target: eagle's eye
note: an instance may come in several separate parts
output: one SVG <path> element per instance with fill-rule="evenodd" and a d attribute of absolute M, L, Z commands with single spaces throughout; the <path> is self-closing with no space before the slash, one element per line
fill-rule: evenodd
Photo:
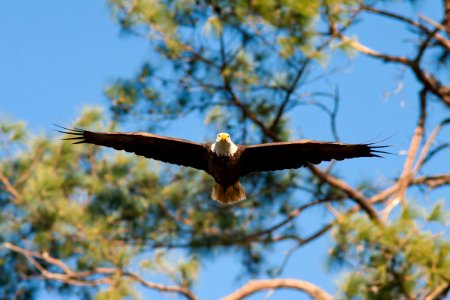
<path fill-rule="evenodd" d="M 228 133 L 227 136 L 228 140 L 230 137 L 230 135 Z"/>
<path fill-rule="evenodd" d="M 216 136 L 220 138 L 220 134 L 219 134 Z"/>

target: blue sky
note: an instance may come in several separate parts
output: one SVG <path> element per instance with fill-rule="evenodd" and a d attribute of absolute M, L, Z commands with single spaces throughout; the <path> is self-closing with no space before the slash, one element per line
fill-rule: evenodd
<path fill-rule="evenodd" d="M 68 125 L 77 118 L 84 105 L 95 105 L 108 106 L 103 93 L 104 88 L 116 78 L 126 78 L 133 75 L 151 52 L 146 40 L 123 35 L 111 16 L 105 1 L 65 1 L 53 0 L 39 1 L 29 0 L 24 1 L 0 1 L 0 118 L 6 117 L 17 120 L 25 120 L 34 132 L 53 131 L 53 123 Z M 394 145 L 393 153 L 407 148 L 415 124 L 417 104 L 416 90 L 418 85 L 408 71 L 404 77 L 405 87 L 400 93 L 389 98 L 382 96 L 385 92 L 395 90 L 402 70 L 397 66 L 388 66 L 369 58 L 357 56 L 345 71 L 335 76 L 331 82 L 327 81 L 316 84 L 319 89 L 329 89 L 333 86 L 339 85 L 342 101 L 337 125 L 343 141 L 360 142 L 375 138 L 392 136 L 388 142 Z M 318 284 L 330 292 L 334 291 L 336 273 L 325 274 L 324 263 L 330 242 L 326 237 L 303 248 L 294 255 L 283 276 L 300 278 Z M 242 269 L 235 255 L 230 253 L 217 260 L 206 263 L 195 290 L 202 299 L 212 299 L 225 295 L 242 285 L 246 281 L 235 279 Z M 350 35 L 357 35 L 359 40 L 370 46 L 396 54 L 405 52 L 405 29 L 394 30 L 391 23 L 379 23 L 376 18 L 370 17 Z M 373 178 L 373 173 L 380 174 L 380 181 L 397 175 L 403 162 L 402 156 L 397 156 L 374 162 L 367 160 L 363 162 L 350 161 L 342 162 L 339 169 L 346 179 L 353 180 L 362 177 Z M 332 139 L 328 125 L 321 126 L 315 122 L 320 112 L 307 108 L 293 113 L 292 118 L 295 138 Z M 183 123 L 171 127 L 164 132 L 172 135 L 199 140 L 206 138 L 204 130 L 199 129 L 202 134 L 196 134 L 195 128 L 201 128 L 203 120 L 196 118 L 194 128 L 187 133 L 183 128 Z M 439 20 L 437 7 L 428 1 L 414 8 L 406 5 L 395 4 L 394 8 L 407 14 L 420 12 Z M 317 224 L 323 217 L 323 210 L 317 210 L 298 221 L 308 230 L 309 224 Z M 432 105 L 431 125 L 447 112 L 440 105 Z M 289 245 L 285 244 L 277 248 L 270 260 L 276 262 L 282 260 Z M 282 291 L 270 299 L 283 299 L 299 294 Z M 440 172 L 446 170 L 444 166 L 437 164 L 430 167 Z M 337 61 L 343 62 L 348 59 L 342 54 L 336 54 Z M 250 299 L 262 299 L 260 295 Z"/>

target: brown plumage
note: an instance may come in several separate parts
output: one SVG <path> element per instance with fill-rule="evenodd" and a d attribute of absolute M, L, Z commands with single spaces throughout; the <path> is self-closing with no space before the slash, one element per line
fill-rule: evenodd
<path fill-rule="evenodd" d="M 63 128 L 60 132 L 73 136 L 65 139 L 74 141 L 74 144 L 86 143 L 109 147 L 121 150 L 168 163 L 190 167 L 205 171 L 215 179 L 212 195 L 213 199 L 226 204 L 233 203 L 245 199 L 245 192 L 239 182 L 239 178 L 253 172 L 270 171 L 288 169 L 294 169 L 310 164 L 317 164 L 323 161 L 340 160 L 358 157 L 381 157 L 377 154 L 386 153 L 377 149 L 385 147 L 371 144 L 351 144 L 306 140 L 250 145 L 234 145 L 231 141 L 230 136 L 224 132 L 217 135 L 216 143 L 198 143 L 186 140 L 161 136 L 143 132 L 128 133 L 116 132 L 94 132 L 76 128 L 72 129 Z"/>

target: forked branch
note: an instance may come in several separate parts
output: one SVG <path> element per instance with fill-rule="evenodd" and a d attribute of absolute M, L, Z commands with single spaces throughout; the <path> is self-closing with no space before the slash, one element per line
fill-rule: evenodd
<path fill-rule="evenodd" d="M 70 269 L 62 260 L 52 257 L 46 252 L 41 253 L 23 248 L 8 242 L 3 243 L 3 247 L 22 255 L 38 270 L 43 279 L 53 280 L 63 282 L 70 285 L 87 286 L 97 286 L 103 284 L 111 285 L 115 283 L 112 277 L 116 274 L 130 278 L 146 287 L 162 292 L 168 292 L 181 294 L 190 300 L 197 300 L 197 297 L 185 286 L 172 286 L 160 284 L 145 280 L 137 274 L 117 268 L 97 268 L 87 271 L 76 272 Z M 63 272 L 53 272 L 43 266 L 38 260 L 42 260 L 51 265 L 59 268 Z M 97 278 L 91 279 L 95 275 Z M 99 275 L 103 277 L 98 278 Z"/>

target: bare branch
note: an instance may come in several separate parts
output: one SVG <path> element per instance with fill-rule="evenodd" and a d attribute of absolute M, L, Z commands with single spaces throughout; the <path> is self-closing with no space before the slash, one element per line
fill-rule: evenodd
<path fill-rule="evenodd" d="M 424 129 L 426 117 L 426 104 L 427 90 L 425 87 L 420 93 L 420 112 L 417 125 L 414 132 L 406 157 L 402 173 L 400 177 L 397 181 L 397 187 L 396 192 L 387 203 L 385 208 L 382 213 L 383 220 L 387 220 L 389 214 L 395 206 L 399 203 L 405 203 L 405 193 L 408 186 L 412 180 L 414 175 L 412 169 L 413 167 L 413 163 L 419 148 L 420 142 L 424 133 Z"/>
<path fill-rule="evenodd" d="M 76 279 L 73 272 L 61 261 L 58 260 L 47 255 L 45 255 L 32 251 L 22 248 L 7 242 L 3 243 L 4 247 L 21 254 L 38 270 L 44 279 L 53 280 L 62 282 L 73 285 L 82 286 L 93 286 L 103 284 L 111 284 L 111 279 L 108 277 L 104 277 L 96 279 L 90 280 L 84 280 Z M 57 266 L 64 269 L 70 272 L 67 274 L 57 273 L 49 271 L 42 266 L 35 258 L 40 258 L 51 264 L 53 262 L 57 262 Z M 110 274 L 114 272 L 108 272 Z"/>
<path fill-rule="evenodd" d="M 428 34 L 431 32 L 427 27 L 420 23 L 404 16 L 391 12 L 372 7 L 368 6 L 362 6 L 365 11 L 396 20 L 406 23 L 414 27 L 419 29 L 426 34 Z M 450 49 L 450 40 L 439 34 L 435 34 L 434 38 L 439 44 L 448 49 Z M 434 27 L 437 28 L 442 25 L 439 24 L 430 19 L 422 15 L 418 18 L 420 18 Z"/>
<path fill-rule="evenodd" d="M 4 247 L 18 253 L 22 254 L 40 273 L 44 279 L 53 280 L 62 282 L 73 285 L 84 286 L 94 286 L 102 284 L 113 284 L 111 276 L 117 273 L 130 278 L 149 288 L 157 290 L 161 292 L 172 292 L 181 294 L 190 300 L 197 300 L 197 298 L 186 286 L 171 286 L 159 284 L 145 280 L 135 273 L 124 271 L 118 268 L 97 268 L 87 271 L 75 272 L 70 269 L 62 260 L 52 257 L 46 252 L 41 253 L 25 249 L 8 242 L 4 242 L 2 247 Z M 40 264 L 36 259 L 37 258 L 41 259 L 50 264 L 59 267 L 64 273 L 58 273 L 49 271 Z M 88 277 L 95 275 L 105 275 L 104 277 L 95 279 L 88 279 Z"/>
<path fill-rule="evenodd" d="M 0 171 L 0 180 L 3 184 L 4 185 L 4 189 L 10 194 L 11 194 L 16 201 L 20 201 L 21 200 L 21 196 L 14 186 L 11 183 L 7 177 Z"/>
<path fill-rule="evenodd" d="M 365 197 L 358 191 L 349 186 L 347 183 L 329 174 L 325 173 L 313 165 L 309 165 L 308 168 L 318 177 L 332 186 L 337 188 L 347 194 L 351 199 L 355 200 L 360 207 L 368 214 L 371 219 L 380 225 L 382 225 L 382 223 L 378 216 L 376 211 Z"/>
<path fill-rule="evenodd" d="M 427 17 L 428 16 L 423 15 L 419 15 L 420 20 L 421 19 L 435 28 L 435 29 L 440 30 L 445 32 L 447 30 L 445 26 L 436 22 L 432 19 Z"/>
<path fill-rule="evenodd" d="M 444 185 L 450 185 L 450 175 L 448 174 L 444 174 L 440 175 L 428 176 L 423 176 L 415 178 L 412 182 L 412 184 L 421 185 L 426 185 L 431 188 L 433 189 Z"/>
<path fill-rule="evenodd" d="M 442 125 L 438 125 L 433 131 L 430 137 L 425 144 L 415 165 L 412 171 L 414 177 L 422 166 L 426 158 L 431 145 L 434 141 L 439 132 L 442 127 Z"/>
<path fill-rule="evenodd" d="M 182 286 L 170 286 L 159 284 L 145 280 L 137 274 L 129 272 L 123 272 L 122 274 L 125 276 L 129 277 L 136 281 L 140 283 L 144 286 L 150 288 L 163 292 L 173 292 L 181 294 L 190 300 L 195 300 L 199 299 L 186 287 Z"/>
<path fill-rule="evenodd" d="M 448 148 L 450 148 L 450 143 L 445 143 L 438 146 L 429 152 L 427 156 L 424 160 L 423 165 L 424 165 L 434 157 L 435 155 Z"/>
<path fill-rule="evenodd" d="M 417 125 L 413 135 L 409 149 L 407 153 L 402 173 L 398 181 L 400 189 L 399 188 L 400 197 L 404 199 L 404 194 L 406 187 L 411 179 L 413 163 L 417 153 L 422 137 L 424 133 L 424 129 L 426 116 L 426 104 L 427 90 L 423 89 L 420 94 L 420 113 Z"/>
<path fill-rule="evenodd" d="M 446 28 L 446 32 L 450 35 L 450 0 L 444 0 L 444 10 L 445 14 L 444 19 L 442 23 L 444 24 Z"/>
<path fill-rule="evenodd" d="M 384 200 L 388 197 L 394 193 L 398 190 L 398 186 L 396 183 L 388 188 L 378 193 L 370 198 L 369 201 L 371 203 L 375 203 L 380 202 Z"/>
<path fill-rule="evenodd" d="M 275 129 L 279 122 L 285 110 L 287 105 L 291 98 L 292 93 L 294 92 L 297 85 L 307 68 L 310 63 L 311 59 L 306 59 L 303 63 L 301 67 L 299 69 L 292 83 L 288 89 L 286 90 L 286 94 L 284 99 L 279 107 L 275 117 L 269 129 L 272 131 Z"/>
<path fill-rule="evenodd" d="M 295 235 L 286 235 L 272 238 L 273 241 L 278 241 L 287 239 L 291 238 L 295 240 L 300 245 L 298 246 L 302 246 L 312 241 L 321 236 L 329 230 L 335 225 L 335 222 L 333 221 L 324 226 L 320 229 L 316 231 L 316 232 L 305 238 L 301 238 Z"/>
<path fill-rule="evenodd" d="M 382 53 L 376 51 L 364 45 L 359 42 L 348 37 L 338 32 L 334 34 L 343 41 L 348 42 L 351 47 L 357 51 L 363 54 L 389 62 L 399 63 L 403 64 L 407 66 L 412 70 L 416 77 L 425 87 L 428 90 L 434 94 L 438 97 L 448 106 L 450 106 L 450 87 L 443 84 L 436 78 L 422 69 L 418 64 L 417 60 L 413 61 L 403 56 L 395 56 Z"/>
<path fill-rule="evenodd" d="M 250 239 L 254 239 L 263 235 L 269 234 L 287 224 L 296 217 L 307 208 L 311 207 L 318 204 L 332 201 L 332 199 L 325 199 L 321 200 L 318 200 L 309 202 L 299 207 L 293 211 L 283 220 L 267 229 L 258 232 L 247 236 L 246 235 L 245 240 Z"/>
<path fill-rule="evenodd" d="M 261 120 L 259 120 L 255 114 L 249 110 L 249 109 L 246 105 L 241 102 L 228 82 L 225 82 L 225 89 L 228 93 L 228 94 L 231 98 L 232 102 L 241 110 L 245 117 L 249 118 L 256 125 L 260 128 L 264 135 L 268 136 L 269 137 L 274 140 L 276 140 L 277 139 L 273 132 L 268 129 Z"/>
<path fill-rule="evenodd" d="M 391 62 L 395 62 L 405 64 L 410 66 L 411 62 L 408 58 L 401 56 L 395 56 L 381 53 L 374 50 L 364 45 L 357 41 L 339 33 L 337 33 L 339 38 L 343 41 L 349 44 L 352 48 L 361 53 L 370 56 L 381 59 L 384 61 Z"/>
<path fill-rule="evenodd" d="M 439 29 L 436 29 L 429 33 L 428 32 L 426 39 L 422 42 L 421 42 L 419 47 L 418 52 L 415 59 L 414 60 L 414 65 L 418 66 L 425 52 L 428 48 L 434 36 L 437 34 L 438 30 Z"/>
<path fill-rule="evenodd" d="M 334 104 L 333 109 L 331 112 L 330 116 L 331 130 L 335 141 L 339 141 L 340 139 L 338 134 L 336 122 L 338 110 L 339 109 L 340 97 L 339 91 L 337 87 L 336 87 L 334 95 Z"/>
<path fill-rule="evenodd" d="M 331 300 L 332 298 L 329 294 L 322 289 L 315 285 L 311 283 L 302 280 L 294 279 L 283 279 L 279 279 L 257 280 L 252 280 L 250 281 L 242 287 L 231 294 L 220 299 L 223 300 L 235 300 L 242 299 L 255 293 L 259 291 L 270 289 L 274 289 L 287 288 L 302 291 L 306 293 L 313 298 L 319 300 Z"/>
<path fill-rule="evenodd" d="M 425 300 L 431 300 L 440 299 L 444 299 L 450 289 L 450 284 L 448 283 L 444 283 L 438 286 L 428 294 L 426 296 L 424 299 Z"/>

